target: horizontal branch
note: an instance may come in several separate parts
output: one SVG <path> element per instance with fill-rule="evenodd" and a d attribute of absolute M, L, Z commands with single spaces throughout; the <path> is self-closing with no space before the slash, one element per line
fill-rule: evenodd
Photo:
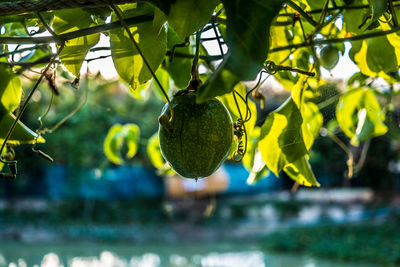
<path fill-rule="evenodd" d="M 269 53 L 272 53 L 287 50 L 300 48 L 305 47 L 320 45 L 324 44 L 341 43 L 348 41 L 355 41 L 362 40 L 379 37 L 398 32 L 400 31 L 400 26 L 396 27 L 393 28 L 393 29 L 385 31 L 381 31 L 364 34 L 348 37 L 343 38 L 321 39 L 314 40 L 309 42 L 305 42 L 296 44 L 288 45 L 289 46 L 276 47 L 269 50 Z"/>
<path fill-rule="evenodd" d="M 116 21 L 111 23 L 99 25 L 88 28 L 78 30 L 58 35 L 58 39 L 62 41 L 67 41 L 76 38 L 109 30 L 121 27 L 120 21 Z M 0 44 L 34 44 L 53 43 L 57 43 L 58 40 L 52 36 L 47 36 L 43 37 L 0 37 Z M 145 22 L 152 21 L 154 17 L 153 15 L 143 15 L 126 19 L 125 20 L 127 25 L 137 24 Z"/>
<path fill-rule="evenodd" d="M 48 11 L 73 8 L 85 8 L 107 6 L 110 4 L 110 0 L 38 0 L 40 1 L 34 0 L 11 0 L 7 1 L 0 1 L 0 16 L 11 15 L 19 15 L 28 13 L 32 13 Z M 143 2 L 146 0 L 112 0 L 113 4 L 119 4 L 139 2 Z"/>

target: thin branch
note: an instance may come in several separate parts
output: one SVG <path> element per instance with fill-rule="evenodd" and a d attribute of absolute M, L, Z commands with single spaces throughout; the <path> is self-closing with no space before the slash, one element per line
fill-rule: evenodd
<path fill-rule="evenodd" d="M 27 47 L 19 49 L 17 49 L 15 50 L 2 53 L 0 53 L 0 57 L 3 57 L 15 54 L 24 52 L 29 51 L 31 51 L 37 49 L 41 49 L 45 47 L 43 46 L 33 46 L 31 47 Z"/>
<path fill-rule="evenodd" d="M 397 15 L 395 9 L 394 10 L 393 0 L 389 0 L 389 5 L 390 11 L 392 15 L 393 21 L 394 26 L 396 27 L 398 26 L 398 22 Z"/>
<path fill-rule="evenodd" d="M 317 24 L 313 19 L 313 18 L 306 13 L 302 8 L 292 1 L 291 0 L 287 0 L 286 3 L 289 6 L 295 10 L 303 17 L 313 26 L 316 26 Z"/>
<path fill-rule="evenodd" d="M 19 1 L 11 0 L 6 1 L 0 1 L 0 16 L 11 15 L 15 15 L 48 11 L 64 9 L 92 7 L 106 6 L 110 3 L 106 0 L 89 0 L 71 1 L 49 0 L 44 1 L 44 0 L 39 1 L 35 0 L 17 0 Z M 113 3 L 117 5 L 127 3 L 143 2 L 146 0 L 113 0 Z"/>
<path fill-rule="evenodd" d="M 50 61 L 42 72 L 42 73 L 32 89 L 22 105 L 19 112 L 16 117 L 15 120 L 8 131 L 6 136 L 4 139 L 0 149 L 0 155 L 1 155 L 5 147 L 7 142 L 12 134 L 17 124 L 25 110 L 32 97 L 46 73 L 50 67 L 54 62 L 64 47 L 63 43 L 55 55 L 52 57 Z M 0 158 L 0 161 L 5 164 L 16 164 L 16 161 L 10 161 L 12 162 L 4 161 Z"/>
<path fill-rule="evenodd" d="M 322 130 L 338 145 L 342 148 L 343 151 L 347 154 L 348 158 L 348 159 L 346 162 L 348 168 L 347 177 L 349 179 L 353 177 L 353 170 L 354 158 L 353 154 L 350 149 L 346 146 L 342 140 L 340 139 L 333 133 L 324 128 Z"/>
<path fill-rule="evenodd" d="M 394 33 L 400 31 L 400 26 L 399 26 L 390 30 L 384 31 L 375 32 L 364 34 L 348 37 L 343 38 L 323 39 L 319 39 L 311 41 L 307 43 L 307 42 L 296 44 L 286 46 L 278 47 L 270 49 L 269 53 L 279 52 L 280 51 L 289 50 L 295 48 L 299 48 L 324 44 L 338 43 L 342 43 L 348 41 L 354 41 L 361 40 L 383 36 Z"/>
<path fill-rule="evenodd" d="M 121 21 L 115 21 L 115 22 L 104 24 L 83 29 L 58 35 L 59 39 L 63 41 L 68 41 L 68 40 L 84 36 L 101 32 L 121 27 Z M 52 36 L 47 36 L 43 37 L 0 37 L 0 44 L 34 44 L 53 43 L 57 43 L 57 40 Z M 138 24 L 140 23 L 152 21 L 154 17 L 153 15 L 142 15 L 140 16 L 133 17 L 124 20 L 127 25 Z"/>
<path fill-rule="evenodd" d="M 61 45 L 63 42 L 53 30 L 47 23 L 43 17 L 40 13 L 41 12 L 37 12 L 37 15 L 40 20 L 46 29 L 54 38 L 57 44 Z"/>

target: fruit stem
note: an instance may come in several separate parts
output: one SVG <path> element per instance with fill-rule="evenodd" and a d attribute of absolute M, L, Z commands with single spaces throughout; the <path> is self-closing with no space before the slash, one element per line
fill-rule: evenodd
<path fill-rule="evenodd" d="M 171 105 L 169 97 L 151 67 L 144 55 L 139 47 L 132 34 L 124 20 L 122 12 L 119 8 L 112 3 L 113 2 L 109 0 L 111 9 L 114 11 L 118 18 L 121 24 L 127 33 L 130 40 L 131 40 L 139 54 L 142 57 L 143 61 L 147 67 L 153 78 L 156 82 L 157 84 L 160 88 L 168 103 L 170 107 L 170 117 L 169 121 L 172 122 L 174 115 L 173 109 Z"/>
<path fill-rule="evenodd" d="M 189 90 L 196 91 L 199 85 L 202 83 L 199 76 L 198 67 L 200 44 L 200 39 L 202 31 L 200 30 L 196 32 L 196 48 L 195 55 L 193 59 L 191 74 L 191 80 L 189 84 Z"/>

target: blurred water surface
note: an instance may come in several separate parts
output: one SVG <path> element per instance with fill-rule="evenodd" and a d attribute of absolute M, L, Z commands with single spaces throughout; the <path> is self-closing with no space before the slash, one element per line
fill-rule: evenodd
<path fill-rule="evenodd" d="M 41 244 L 23 244 L 16 242 L 2 242 L 0 246 L 0 266 L 19 267 L 35 266 L 46 267 L 59 267 L 63 266 L 80 267 L 141 267 L 166 266 L 170 267 L 193 266 L 217 266 L 222 267 L 229 266 L 236 266 L 245 267 L 249 266 L 288 267 L 294 266 L 299 267 L 371 267 L 379 265 L 370 265 L 363 263 L 346 263 L 324 260 L 306 255 L 280 254 L 261 251 L 256 245 L 250 244 L 215 243 L 209 244 L 193 244 L 179 243 L 172 245 L 159 244 L 149 245 L 117 244 L 109 244 L 82 242 L 75 243 Z"/>

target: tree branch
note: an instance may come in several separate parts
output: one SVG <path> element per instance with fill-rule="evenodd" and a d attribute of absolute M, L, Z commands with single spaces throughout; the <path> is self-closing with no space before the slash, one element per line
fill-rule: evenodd
<path fill-rule="evenodd" d="M 399 26 L 389 30 L 385 31 L 381 31 L 364 34 L 349 37 L 343 38 L 323 39 L 319 39 L 308 42 L 301 43 L 285 46 L 273 48 L 269 50 L 269 53 L 271 53 L 298 48 L 306 47 L 324 44 L 338 43 L 342 43 L 348 41 L 354 41 L 361 40 L 378 37 L 383 36 L 390 34 L 395 33 L 400 31 L 400 26 Z"/>
<path fill-rule="evenodd" d="M 25 0 L 13 1 L 9 0 L 9 1 L 0 1 L 0 16 L 11 15 L 16 15 L 56 10 L 64 9 L 77 8 L 86 8 L 104 6 L 109 6 L 109 0 L 59 0 L 42 0 L 38 1 L 34 0 Z M 142 2 L 147 0 L 112 0 L 115 5 L 127 3 Z"/>
<path fill-rule="evenodd" d="M 58 35 L 58 38 L 63 41 L 67 41 L 75 38 L 84 36 L 105 31 L 121 27 L 120 21 L 115 21 L 115 22 L 104 24 L 67 33 Z M 53 43 L 57 43 L 58 40 L 52 36 L 47 36 L 43 37 L 0 37 L 0 44 L 32 44 Z M 127 25 L 137 24 L 145 22 L 152 21 L 154 17 L 153 15 L 142 15 L 135 17 L 129 18 L 124 20 Z"/>
<path fill-rule="evenodd" d="M 286 0 L 288 1 L 285 1 L 287 5 L 294 9 L 295 10 L 303 17 L 313 26 L 316 26 L 317 24 L 313 19 L 313 18 L 306 13 L 302 8 L 292 1 L 290 0 Z"/>

